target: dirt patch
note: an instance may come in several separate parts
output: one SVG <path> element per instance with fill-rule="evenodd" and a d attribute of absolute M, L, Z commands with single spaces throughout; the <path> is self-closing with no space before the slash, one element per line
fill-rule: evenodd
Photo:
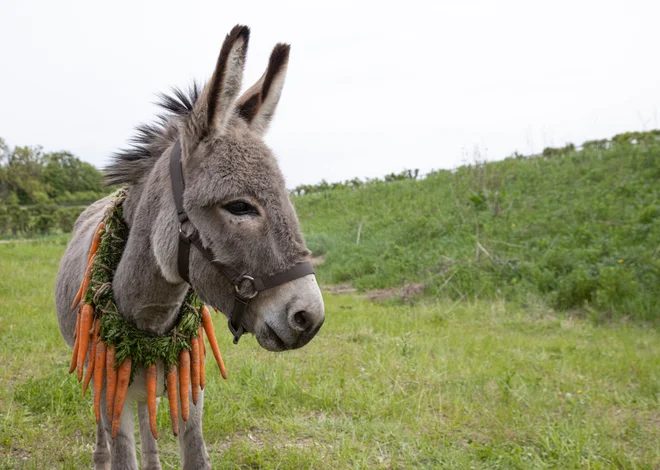
<path fill-rule="evenodd" d="M 218 441 L 210 446 L 214 451 L 225 452 L 237 442 L 247 442 L 251 445 L 259 449 L 263 449 L 268 446 L 279 448 L 288 448 L 292 447 L 301 448 L 314 447 L 322 444 L 309 437 L 284 438 L 280 435 L 276 439 L 268 438 L 266 433 L 259 429 L 252 429 L 245 434 L 235 433 L 222 440 Z"/>
<path fill-rule="evenodd" d="M 394 299 L 409 300 L 422 294 L 425 288 L 425 284 L 416 283 L 412 283 L 401 286 L 383 289 L 369 290 L 363 293 L 364 296 L 373 301 L 378 301 Z M 328 285 L 323 287 L 323 290 L 331 294 L 339 295 L 340 294 L 351 294 L 359 291 L 348 283 Z"/>
<path fill-rule="evenodd" d="M 323 290 L 331 294 L 336 294 L 334 295 L 354 293 L 358 291 L 348 283 L 343 283 L 341 284 L 336 284 L 323 286 Z"/>
<path fill-rule="evenodd" d="M 320 265 L 324 263 L 325 259 L 323 256 L 319 256 L 317 257 L 313 257 L 310 259 L 310 263 L 315 267 Z"/>
<path fill-rule="evenodd" d="M 365 293 L 368 298 L 373 301 L 395 299 L 408 300 L 421 294 L 425 288 L 425 284 L 411 283 L 402 286 L 376 290 L 372 290 Z"/>
<path fill-rule="evenodd" d="M 6 454 L 3 456 L 8 457 L 17 462 L 21 461 L 22 462 L 27 461 L 31 457 L 31 453 L 27 450 L 15 446 L 7 447 L 2 446 L 0 455 Z"/>
<path fill-rule="evenodd" d="M 660 412 L 653 410 L 647 410 L 618 408 L 616 409 L 611 409 L 606 413 L 616 424 L 618 429 L 625 429 L 626 427 L 631 425 L 630 420 L 637 422 L 640 426 L 649 431 L 657 429 L 660 424 Z"/>

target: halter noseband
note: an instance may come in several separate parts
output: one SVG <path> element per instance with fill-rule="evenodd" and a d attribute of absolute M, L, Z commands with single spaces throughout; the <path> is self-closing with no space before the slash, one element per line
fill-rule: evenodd
<path fill-rule="evenodd" d="M 314 273 L 311 263 L 307 262 L 298 263 L 289 269 L 271 276 L 255 277 L 241 273 L 232 268 L 217 261 L 211 251 L 203 245 L 199 232 L 189 218 L 183 206 L 183 194 L 185 186 L 182 169 L 181 158 L 181 144 L 177 139 L 170 156 L 170 170 L 173 194 L 179 222 L 178 269 L 180 276 L 190 285 L 189 268 L 190 244 L 194 245 L 200 253 L 223 273 L 235 287 L 235 300 L 231 315 L 228 322 L 229 329 L 234 336 L 233 343 L 237 344 L 240 338 L 245 332 L 242 323 L 249 301 L 262 291 Z M 192 232 L 186 233 L 183 229 L 184 222 L 189 222 Z"/>

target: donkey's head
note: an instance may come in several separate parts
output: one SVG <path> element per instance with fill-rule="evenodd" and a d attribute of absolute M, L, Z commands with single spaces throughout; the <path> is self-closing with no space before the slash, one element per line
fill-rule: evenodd
<path fill-rule="evenodd" d="M 289 57 L 289 45 L 279 44 L 274 48 L 266 71 L 260 80 L 239 97 L 250 29 L 237 25 L 225 39 L 212 77 L 195 102 L 190 112 L 179 121 L 178 128 L 184 181 L 183 206 L 190 220 L 181 226 L 184 232 L 194 226 L 199 233 L 202 244 L 214 259 L 211 263 L 200 251 L 191 246 L 189 281 L 202 300 L 227 314 L 235 307 L 235 286 L 217 266 L 226 266 L 234 272 L 256 278 L 276 275 L 309 258 L 310 254 L 302 237 L 296 215 L 282 176 L 272 152 L 264 143 L 263 136 L 273 116 L 282 91 Z M 318 331 L 324 320 L 324 307 L 320 290 L 312 273 L 262 291 L 251 300 L 241 324 L 246 331 L 254 333 L 260 345 L 274 351 L 297 348 L 307 344 Z"/>

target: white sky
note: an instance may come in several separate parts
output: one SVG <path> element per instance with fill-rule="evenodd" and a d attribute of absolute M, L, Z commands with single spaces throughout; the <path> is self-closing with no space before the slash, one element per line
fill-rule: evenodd
<path fill-rule="evenodd" d="M 48 151 L 65 149 L 102 168 L 114 150 L 125 145 L 136 123 L 150 121 L 155 112 L 155 93 L 175 86 L 187 86 L 193 78 L 205 80 L 211 75 L 223 38 L 235 23 L 249 24 L 252 31 L 244 84 L 248 86 L 262 74 L 272 47 L 279 41 L 293 44 L 284 94 L 267 140 L 278 157 L 289 187 L 302 183 L 380 176 L 408 168 L 452 168 L 479 155 L 492 161 L 517 152 L 539 152 L 546 146 L 609 137 L 619 132 L 660 128 L 660 4 L 657 0 L 449 1 L 350 2 L 274 1 L 116 1 L 111 2 L 2 0 L 0 7 L 0 135 L 11 145 L 41 145 Z"/>

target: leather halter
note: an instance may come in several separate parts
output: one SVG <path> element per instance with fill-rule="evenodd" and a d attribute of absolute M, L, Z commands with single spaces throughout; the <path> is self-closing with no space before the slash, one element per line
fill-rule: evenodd
<path fill-rule="evenodd" d="M 181 144 L 177 139 L 170 156 L 170 171 L 173 194 L 179 223 L 178 270 L 181 277 L 189 284 L 189 261 L 191 244 L 224 275 L 235 287 L 235 300 L 231 315 L 228 322 L 229 329 L 234 336 L 233 343 L 237 344 L 240 338 L 245 332 L 242 321 L 247 309 L 249 301 L 262 291 L 314 273 L 311 263 L 307 262 L 298 263 L 289 269 L 270 276 L 254 277 L 240 272 L 231 267 L 218 262 L 210 249 L 204 246 L 199 233 L 197 229 L 189 218 L 183 206 L 183 194 L 185 186 L 181 161 Z M 183 225 L 187 221 L 191 230 L 188 234 L 183 229 Z"/>

